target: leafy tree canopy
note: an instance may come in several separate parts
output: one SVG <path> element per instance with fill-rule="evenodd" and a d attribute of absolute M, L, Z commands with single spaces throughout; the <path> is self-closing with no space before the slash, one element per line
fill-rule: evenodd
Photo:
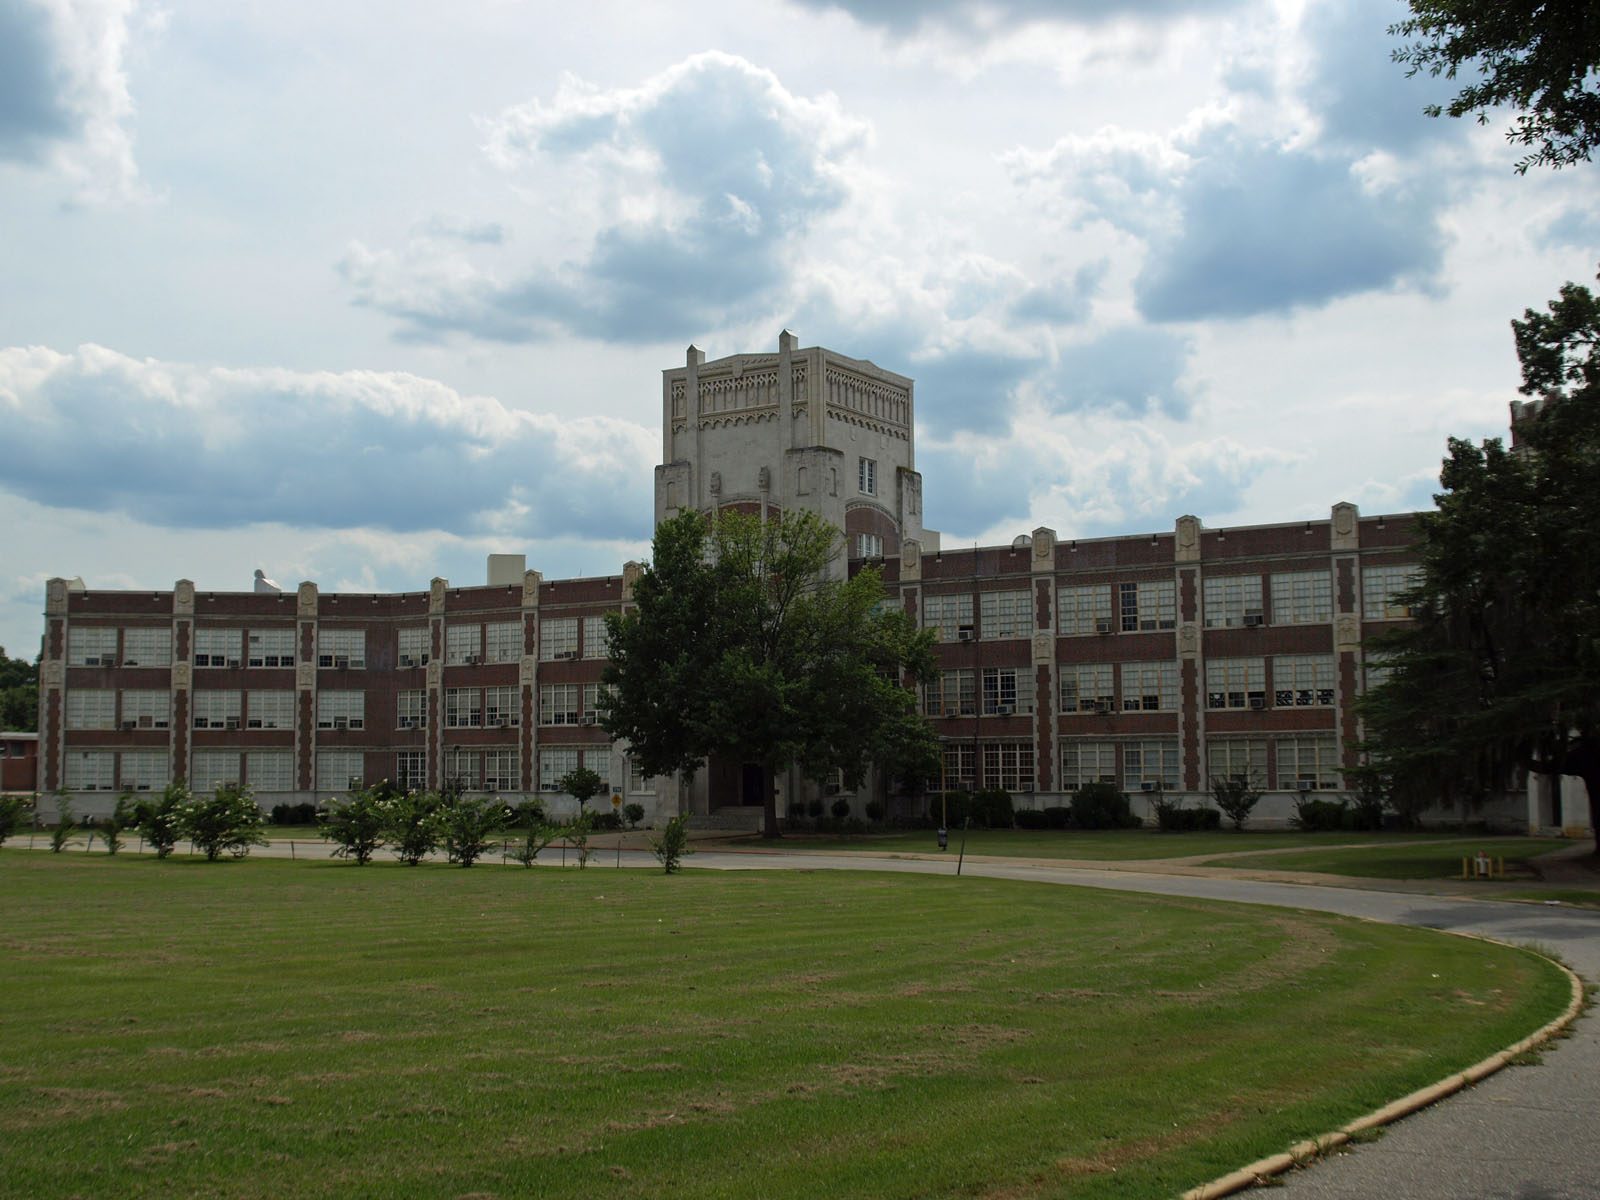
<path fill-rule="evenodd" d="M 796 764 L 817 780 L 840 768 L 849 786 L 859 786 L 871 761 L 887 748 L 899 759 L 913 757 L 912 744 L 932 737 L 915 713 L 914 696 L 901 682 L 905 673 L 923 679 L 932 671 L 931 632 L 917 630 L 904 612 L 884 610 L 881 576 L 870 567 L 847 581 L 829 577 L 828 569 L 841 550 L 840 532 L 813 513 L 797 511 L 766 519 L 726 512 L 712 520 L 692 511 L 662 523 L 655 535 L 652 559 L 634 589 L 635 610 L 607 616 L 611 662 L 606 671 L 601 723 L 613 737 L 625 739 L 646 775 L 693 774 L 707 756 L 761 765 L 765 773 L 765 834 L 777 837 L 775 775 Z"/>
<path fill-rule="evenodd" d="M 1429 116 L 1477 114 L 1480 124 L 1489 122 L 1489 110 L 1506 104 L 1520 110 L 1506 138 L 1532 150 L 1515 166 L 1519 174 L 1536 165 L 1562 166 L 1589 160 L 1600 136 L 1600 9 L 1590 0 L 1410 0 L 1411 17 L 1390 27 L 1391 35 L 1414 39 L 1393 52 L 1394 61 L 1409 65 L 1408 74 L 1425 73 L 1454 80 L 1462 67 L 1473 67 L 1479 79 L 1464 86 L 1448 105 L 1428 105 L 1425 110 Z"/>
<path fill-rule="evenodd" d="M 1436 800 L 1469 804 L 1507 785 L 1517 767 L 1583 776 L 1595 816 L 1600 793 L 1600 560 L 1593 543 L 1600 526 L 1600 306 L 1589 289 L 1569 283 L 1544 314 L 1531 309 L 1513 323 L 1526 392 L 1544 401 L 1517 424 L 1518 448 L 1451 439 L 1435 511 L 1419 518 L 1418 552 L 1423 577 L 1412 595 L 1414 623 L 1374 641 L 1372 649 L 1388 658 L 1391 677 L 1361 702 L 1375 764 L 1389 779 L 1402 814 Z"/>
<path fill-rule="evenodd" d="M 19 732 L 37 731 L 38 703 L 38 666 L 36 661 L 31 663 L 24 659 L 15 659 L 7 657 L 4 647 L 0 647 L 0 730 Z"/>

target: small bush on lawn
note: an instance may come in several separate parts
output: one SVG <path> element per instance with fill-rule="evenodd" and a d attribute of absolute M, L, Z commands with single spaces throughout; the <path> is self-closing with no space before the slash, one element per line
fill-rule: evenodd
<path fill-rule="evenodd" d="M 448 860 L 463 867 L 471 867 L 475 861 L 493 847 L 496 837 L 505 827 L 510 815 L 508 807 L 497 799 L 456 795 L 444 799 L 434 813 L 432 819 L 438 831 L 438 839 L 446 848 Z"/>
<path fill-rule="evenodd" d="M 851 803 L 847 798 L 839 797 L 832 802 L 829 809 L 836 820 L 842 820 L 849 816 L 851 808 Z"/>
<path fill-rule="evenodd" d="M 807 815 L 814 820 L 822 816 L 824 809 L 823 802 L 819 799 L 813 799 L 807 804 L 806 809 Z"/>
<path fill-rule="evenodd" d="M 1071 809 L 1066 806 L 1050 806 L 1043 810 L 1046 820 L 1047 827 L 1051 829 L 1066 829 L 1070 823 Z"/>
<path fill-rule="evenodd" d="M 3 845 L 6 839 L 13 835 L 22 822 L 23 817 L 32 807 L 30 801 L 20 796 L 0 796 L 0 845 Z"/>
<path fill-rule="evenodd" d="M 1218 809 L 1207 807 L 1185 808 L 1181 798 L 1166 800 L 1158 797 L 1153 803 L 1156 811 L 1158 828 L 1164 831 L 1175 832 L 1209 831 L 1219 829 L 1222 815 Z"/>
<path fill-rule="evenodd" d="M 1071 796 L 1072 825 L 1081 829 L 1138 828 L 1143 822 L 1132 813 L 1128 797 L 1112 784 L 1100 781 L 1081 785 Z"/>
<path fill-rule="evenodd" d="M 974 825 L 979 824 L 979 813 L 985 827 L 992 829 L 1013 829 L 1015 812 L 1011 796 L 1004 789 L 994 788 L 981 790 L 974 798 Z"/>
<path fill-rule="evenodd" d="M 412 790 L 390 796 L 381 803 L 384 838 L 400 861 L 409 866 L 416 866 L 437 847 L 439 834 L 434 817 L 441 800 L 437 792 Z"/>
<path fill-rule="evenodd" d="M 659 836 L 650 838 L 651 849 L 663 865 L 665 873 L 670 874 L 680 869 L 681 859 L 684 855 L 695 853 L 689 846 L 687 832 L 688 814 L 680 814 L 668 820 Z"/>
<path fill-rule="evenodd" d="M 119 798 L 111 815 L 107 818 L 103 833 L 106 844 L 107 855 L 115 856 L 126 842 L 121 834 L 135 823 L 135 802 L 132 794 L 128 793 Z"/>
<path fill-rule="evenodd" d="M 1291 819 L 1292 826 L 1298 830 L 1314 832 L 1339 831 L 1350 827 L 1347 823 L 1350 816 L 1346 802 L 1342 800 L 1326 800 L 1307 795 L 1295 802 L 1295 814 Z"/>
<path fill-rule="evenodd" d="M 630 829 L 637 829 L 640 823 L 645 819 L 645 809 L 643 805 L 635 802 L 631 802 L 623 805 L 622 812 Z"/>
<path fill-rule="evenodd" d="M 319 816 L 317 806 L 314 802 L 293 804 L 276 804 L 270 811 L 270 822 L 275 825 L 305 825 L 316 824 Z"/>
<path fill-rule="evenodd" d="M 1015 824 L 1018 828 L 1026 830 L 1040 830 L 1048 828 L 1048 819 L 1044 810 L 1022 809 L 1016 811 L 1014 815 Z"/>
<path fill-rule="evenodd" d="M 867 820 L 873 823 L 880 823 L 884 820 L 886 813 L 886 805 L 882 800 L 874 799 L 869 801 L 864 805 L 864 810 Z"/>
<path fill-rule="evenodd" d="M 208 861 L 215 861 L 225 850 L 235 857 L 245 857 L 251 845 L 265 845 L 265 839 L 260 830 L 264 818 L 248 787 L 225 784 L 217 787 L 210 797 L 190 796 L 178 810 L 178 831 L 204 853 Z"/>
<path fill-rule="evenodd" d="M 608 812 L 604 811 L 596 811 L 594 815 L 594 828 L 598 831 L 605 831 L 612 832 L 621 830 L 623 824 L 621 816 L 616 810 Z"/>
<path fill-rule="evenodd" d="M 64 791 L 58 793 L 55 799 L 57 810 L 57 821 L 52 830 L 51 849 L 52 853 L 60 853 L 67 843 L 71 833 L 77 824 L 68 799 Z"/>
<path fill-rule="evenodd" d="M 142 801 L 136 806 L 134 816 L 135 826 L 142 837 L 155 851 L 158 859 L 163 859 L 171 854 L 182 833 L 182 810 L 192 797 L 183 781 L 173 781 L 167 785 L 159 799 L 152 801 Z"/>
<path fill-rule="evenodd" d="M 1241 830 L 1244 822 L 1261 798 L 1262 792 L 1254 786 L 1249 776 L 1243 773 L 1237 773 L 1231 776 L 1214 778 L 1212 782 L 1212 797 L 1218 809 L 1229 817 L 1236 830 Z"/>
<path fill-rule="evenodd" d="M 333 856 L 354 858 L 358 865 L 367 865 L 376 850 L 383 845 L 386 819 L 381 799 L 376 788 L 364 788 L 350 793 L 343 799 L 330 799 L 327 810 L 320 815 L 322 838 L 338 843 Z"/>

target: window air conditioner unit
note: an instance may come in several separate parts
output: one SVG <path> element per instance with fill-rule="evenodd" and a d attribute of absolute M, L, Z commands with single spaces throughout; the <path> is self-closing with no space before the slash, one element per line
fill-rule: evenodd
<path fill-rule="evenodd" d="M 959 705 L 945 705 L 943 711 L 945 716 L 957 716 L 959 713 Z"/>
<path fill-rule="evenodd" d="M 963 627 L 958 630 L 957 636 L 959 641 L 969 641 L 973 639 L 973 631 L 971 627 Z"/>
<path fill-rule="evenodd" d="M 122 729 L 127 730 L 132 730 L 137 728 L 137 720 L 124 720 L 121 724 Z"/>
<path fill-rule="evenodd" d="M 1141 781 L 1140 788 L 1142 792 L 1153 792 L 1155 789 L 1155 785 L 1153 781 Z"/>
<path fill-rule="evenodd" d="M 350 665 L 350 660 L 349 656 L 335 656 L 333 659 L 333 667 L 336 669 L 348 669 Z"/>
<path fill-rule="evenodd" d="M 1265 699 L 1260 697 L 1252 697 L 1249 701 L 1249 707 L 1253 710 L 1264 710 L 1266 707 Z"/>
<path fill-rule="evenodd" d="M 93 666 L 97 667 L 101 665 L 101 656 L 85 656 L 83 666 Z"/>
<path fill-rule="evenodd" d="M 231 669 L 238 669 L 241 664 L 241 660 L 237 658 L 228 658 L 226 662 L 227 667 Z"/>
<path fill-rule="evenodd" d="M 1007 704 L 997 705 L 996 711 L 998 715 L 1012 715 L 1014 711 L 1014 706 Z"/>
<path fill-rule="evenodd" d="M 488 727 L 505 727 L 507 722 L 505 717 L 492 716 L 487 721 Z"/>
<path fill-rule="evenodd" d="M 225 728 L 233 730 L 237 730 L 240 726 L 240 718 L 236 717 L 227 717 L 225 720 Z"/>
<path fill-rule="evenodd" d="M 344 729 L 348 727 L 348 719 L 344 717 L 337 717 L 333 719 L 333 728 L 338 729 Z"/>
<path fill-rule="evenodd" d="M 477 665 L 479 660 L 478 656 L 474 654 L 463 655 L 462 661 L 463 665 Z"/>
<path fill-rule="evenodd" d="M 1260 613 L 1245 613 L 1243 620 L 1243 624 L 1250 627 L 1263 625 L 1263 615 Z"/>
<path fill-rule="evenodd" d="M 596 724 L 596 716 L 592 714 L 584 714 L 581 719 L 580 724 L 587 726 L 592 726 Z"/>
<path fill-rule="evenodd" d="M 399 719 L 399 728 L 406 729 L 413 729 L 417 727 L 417 718 L 411 717 L 404 717 Z"/>
<path fill-rule="evenodd" d="M 1096 621 L 1095 626 L 1095 632 L 1098 634 L 1110 634 L 1112 631 L 1112 622 L 1108 619 L 1101 619 Z"/>
<path fill-rule="evenodd" d="M 137 660 L 133 660 L 124 660 L 123 665 L 125 667 L 134 667 L 138 666 Z"/>

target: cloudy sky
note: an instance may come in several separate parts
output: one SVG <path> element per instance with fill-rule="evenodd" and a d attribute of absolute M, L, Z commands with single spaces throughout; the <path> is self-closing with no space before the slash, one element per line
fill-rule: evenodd
<path fill-rule="evenodd" d="M 662 370 L 695 342 L 711 356 L 774 349 L 780 329 L 915 377 L 927 521 L 952 543 L 1004 540 L 1042 523 L 1071 538 L 1168 528 L 1184 512 L 1215 526 L 1321 517 L 1340 499 L 1380 513 L 1428 506 L 1446 436 L 1497 436 L 1519 380 L 1507 321 L 1572 279 L 1592 281 L 1600 248 L 1599 166 L 1517 178 L 1502 128 L 1422 116 L 1441 88 L 1389 62 L 1398 0 L 706 0 L 683 4 L 236 0 L 0 0 L 0 646 L 33 656 L 47 577 L 81 575 L 92 588 L 248 589 L 253 571 L 339 590 L 421 590 L 434 574 L 478 584 L 487 552 L 520 552 L 548 575 L 607 574 L 646 551 Z"/>

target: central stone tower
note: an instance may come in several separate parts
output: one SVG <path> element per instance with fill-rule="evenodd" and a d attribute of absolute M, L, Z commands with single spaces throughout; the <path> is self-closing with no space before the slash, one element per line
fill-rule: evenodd
<path fill-rule="evenodd" d="M 729 508 L 755 513 L 797 508 L 813 510 L 846 533 L 849 559 L 899 556 L 904 540 L 923 541 L 921 476 L 915 471 L 913 445 L 913 380 L 820 347 L 802 348 L 787 329 L 780 334 L 777 354 L 737 354 L 707 362 L 702 351 L 690 345 L 684 366 L 663 371 L 663 460 L 655 472 L 655 518 L 657 523 L 686 508 L 707 511 Z"/>

